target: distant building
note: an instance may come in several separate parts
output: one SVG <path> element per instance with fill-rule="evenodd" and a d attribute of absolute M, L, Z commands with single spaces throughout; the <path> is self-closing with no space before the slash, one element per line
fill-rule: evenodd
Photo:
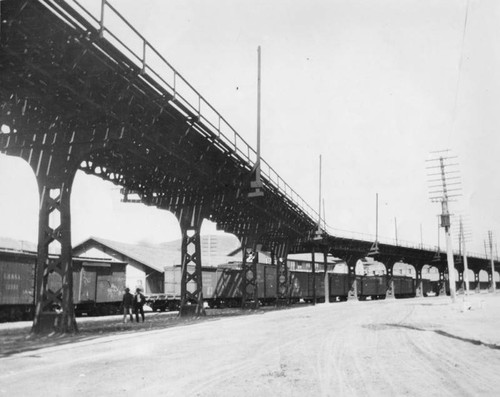
<path fill-rule="evenodd" d="M 124 243 L 97 237 L 91 237 L 73 248 L 73 254 L 84 257 L 110 258 L 119 261 L 127 262 L 126 277 L 126 284 L 130 289 L 140 288 L 148 294 L 164 292 L 164 266 L 175 266 L 181 264 L 181 240 L 174 241 L 158 244 L 141 243 L 137 244 Z M 202 266 L 216 266 L 236 260 L 241 260 L 241 254 L 238 250 L 240 243 L 235 236 L 226 234 L 212 235 L 202 236 L 200 244 L 202 253 Z M 234 255 L 229 255 L 237 251 Z"/>

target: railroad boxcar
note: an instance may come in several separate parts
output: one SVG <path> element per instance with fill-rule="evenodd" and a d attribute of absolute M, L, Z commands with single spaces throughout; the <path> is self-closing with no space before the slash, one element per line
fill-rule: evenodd
<path fill-rule="evenodd" d="M 2 252 L 2 258 L 0 261 L 0 322 L 27 320 L 32 318 L 34 311 L 34 285 L 36 254 L 18 254 L 14 252 Z"/>
<path fill-rule="evenodd" d="M 242 292 L 241 290 L 242 276 L 241 268 L 230 266 L 219 266 L 216 271 L 216 281 L 213 307 L 234 307 L 241 306 Z"/>
<path fill-rule="evenodd" d="M 432 281 L 428 279 L 422 279 L 422 287 L 423 291 L 422 292 L 424 297 L 431 296 L 437 296 L 439 293 L 439 282 L 437 281 Z"/>
<path fill-rule="evenodd" d="M 350 288 L 349 278 L 348 274 L 333 273 L 329 275 L 329 280 L 330 300 L 332 301 L 339 300 L 343 301 L 347 300 L 347 298 Z"/>
<path fill-rule="evenodd" d="M 73 300 L 75 307 L 75 313 L 79 315 L 84 314 L 93 315 L 110 314 L 118 312 L 121 303 L 123 291 L 125 287 L 125 262 L 115 262 L 98 259 L 75 257 L 73 261 Z M 16 252 L 2 252 L 0 260 L 0 321 L 15 321 L 32 319 L 34 314 L 34 294 L 36 253 L 30 252 Z M 62 278 L 54 272 L 48 275 L 48 288 L 55 293 L 62 288 Z M 57 257 L 51 256 L 52 261 Z"/>
<path fill-rule="evenodd" d="M 325 281 L 323 272 L 318 272 L 313 276 L 312 272 L 308 278 L 308 296 L 304 297 L 305 302 L 312 302 L 313 298 L 313 279 L 315 279 L 315 286 L 316 298 L 318 302 L 324 302 L 325 296 Z"/>
<path fill-rule="evenodd" d="M 160 310 L 176 310 L 180 307 L 181 297 L 181 286 L 182 270 L 181 265 L 177 265 L 173 266 L 165 266 L 164 271 L 164 286 L 165 284 L 164 294 L 153 295 L 147 299 L 147 302 L 151 307 L 153 311 Z M 217 282 L 216 267 L 202 267 L 202 286 L 203 300 L 206 302 L 211 302 L 215 297 L 215 293 Z M 194 292 L 196 287 L 195 281 L 189 281 L 187 285 L 188 292 Z M 194 265 L 189 265 L 188 268 L 190 272 L 194 272 Z M 190 303 L 195 303 L 194 301 Z"/>
<path fill-rule="evenodd" d="M 262 305 L 268 305 L 273 303 L 276 301 L 277 289 L 277 268 L 275 265 L 258 263 L 256 267 L 257 267 L 257 294 L 259 301 Z"/>
<path fill-rule="evenodd" d="M 313 296 L 309 291 L 309 278 L 311 277 L 311 273 L 306 271 L 298 270 L 289 271 L 289 295 L 291 303 L 298 303 L 302 299 L 307 300 L 303 297 Z"/>
<path fill-rule="evenodd" d="M 125 263 L 119 263 L 82 259 L 73 260 L 73 294 L 75 305 L 75 314 L 80 315 L 85 313 L 89 315 L 100 315 L 115 314 L 119 312 L 123 294 L 126 283 L 126 268 Z"/>
<path fill-rule="evenodd" d="M 480 290 L 488 290 L 490 287 L 490 282 L 488 281 L 481 281 L 480 280 L 479 285 Z"/>
<path fill-rule="evenodd" d="M 125 271 L 126 264 L 123 262 L 104 261 L 99 259 L 83 258 L 73 258 L 73 300 L 75 307 L 75 313 L 77 316 L 86 315 L 94 316 L 115 314 L 119 313 L 123 294 L 126 286 Z M 62 286 L 62 277 L 54 272 L 48 275 L 48 288 L 54 292 L 58 291 Z"/>
<path fill-rule="evenodd" d="M 416 294 L 415 281 L 412 277 L 400 276 L 392 276 L 392 280 L 394 284 L 394 296 L 397 298 L 404 298 L 415 297 Z"/>
<path fill-rule="evenodd" d="M 364 300 L 368 298 L 375 300 L 376 299 L 384 299 L 386 295 L 387 285 L 387 280 L 385 276 L 364 276 L 358 278 L 358 297 L 360 300 Z"/>
<path fill-rule="evenodd" d="M 241 305 L 242 293 L 242 273 L 241 264 L 236 264 L 218 265 L 217 272 L 215 300 L 214 305 L 218 307 L 223 306 L 228 306 L 233 307 Z M 256 276 L 257 298 L 262 305 L 268 305 L 274 303 L 276 299 L 277 285 L 277 270 L 276 266 L 268 264 L 256 263 Z"/>

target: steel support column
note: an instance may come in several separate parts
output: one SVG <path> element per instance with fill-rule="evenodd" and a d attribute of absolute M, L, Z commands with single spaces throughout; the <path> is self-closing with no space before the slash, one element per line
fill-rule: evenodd
<path fill-rule="evenodd" d="M 179 314 L 181 316 L 203 316 L 206 314 L 203 303 L 202 268 L 201 245 L 201 239 L 200 230 L 203 219 L 201 206 L 192 206 L 182 210 L 179 217 L 182 234 L 181 259 L 181 300 Z"/>
<path fill-rule="evenodd" d="M 313 300 L 312 302 L 314 306 L 317 303 L 316 288 L 316 273 L 315 254 L 315 248 L 316 247 L 312 246 L 311 257 L 312 281 L 312 293 Z"/>
<path fill-rule="evenodd" d="M 445 271 L 443 267 L 440 267 L 439 270 L 439 280 L 440 284 L 439 287 L 439 291 L 438 296 L 446 296 L 446 284 Z"/>
<path fill-rule="evenodd" d="M 9 154 L 18 155 L 28 161 L 35 174 L 39 191 L 39 219 L 38 244 L 35 277 L 35 316 L 31 332 L 36 334 L 69 333 L 77 332 L 73 300 L 73 279 L 71 233 L 70 198 L 72 185 L 77 168 L 75 158 L 71 146 L 56 152 L 54 147 L 39 145 L 28 150 L 16 149 L 14 145 L 5 151 Z M 44 139 L 56 141 L 56 135 L 46 134 Z M 17 136 L 11 140 L 19 144 Z M 25 143 L 16 147 L 29 146 Z"/>
<path fill-rule="evenodd" d="M 71 243 L 70 195 L 74 173 L 69 175 L 63 175 L 55 179 L 50 179 L 37 177 L 40 197 L 38 245 L 35 285 L 35 298 L 36 306 L 32 332 L 38 334 L 55 333 L 72 333 L 77 332 L 77 325 L 75 319 L 73 299 L 73 277 Z M 58 254 L 60 250 L 60 257 L 49 256 L 49 252 Z M 54 309 L 60 309 L 59 314 Z"/>
<path fill-rule="evenodd" d="M 327 259 L 328 255 L 328 251 L 326 248 L 323 253 L 324 271 L 324 285 L 325 303 L 330 303 L 330 295 L 329 291 L 330 291 L 329 285 L 328 268 L 328 264 Z"/>
<path fill-rule="evenodd" d="M 248 308 L 257 309 L 259 306 L 257 279 L 257 273 L 258 253 L 256 247 L 256 243 L 248 244 L 247 241 L 243 241 L 242 245 L 243 249 L 242 268 L 242 308 L 244 309 Z M 249 244 L 253 248 L 247 248 Z"/>
<path fill-rule="evenodd" d="M 348 269 L 348 288 L 349 288 L 347 296 L 347 300 L 350 301 L 357 301 L 358 299 L 358 291 L 357 280 L 355 270 L 356 264 L 358 259 L 354 259 L 351 257 L 346 262 Z"/>
<path fill-rule="evenodd" d="M 474 280 L 476 284 L 475 291 L 476 294 L 480 293 L 480 284 L 479 275 L 480 271 L 478 270 L 479 271 L 474 271 Z"/>
<path fill-rule="evenodd" d="M 395 299 L 395 292 L 393 274 L 394 263 L 391 264 L 393 265 L 386 265 L 387 271 L 387 275 L 386 294 L 386 299 Z"/>
<path fill-rule="evenodd" d="M 283 243 L 281 244 L 276 244 L 274 250 L 273 255 L 276 259 L 277 284 L 276 299 L 276 306 L 285 306 L 289 304 L 289 282 L 287 260 L 289 245 L 288 243 Z"/>
<path fill-rule="evenodd" d="M 416 297 L 423 297 L 424 295 L 423 285 L 422 276 L 422 271 L 423 265 L 414 265 L 416 272 L 415 287 L 415 293 Z"/>
<path fill-rule="evenodd" d="M 488 284 L 489 282 L 488 292 L 493 293 L 497 290 L 496 289 L 494 283 L 494 277 L 493 270 L 494 269 L 490 268 L 488 270 Z"/>
<path fill-rule="evenodd" d="M 463 271 L 459 271 L 458 273 L 458 277 L 459 287 L 457 291 L 457 294 L 463 294 L 465 290 L 464 279 L 464 275 Z"/>

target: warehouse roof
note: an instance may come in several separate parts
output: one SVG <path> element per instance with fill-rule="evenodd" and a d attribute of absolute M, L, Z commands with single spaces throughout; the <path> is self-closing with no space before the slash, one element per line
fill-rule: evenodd
<path fill-rule="evenodd" d="M 158 244 L 138 243 L 134 244 L 121 242 L 105 239 L 98 237 L 91 237 L 73 248 L 75 254 L 81 255 L 93 248 L 96 248 L 103 252 L 111 250 L 116 254 L 126 257 L 160 272 L 163 272 L 164 266 L 173 265 L 177 265 L 181 263 L 181 241 L 177 240 Z M 216 266 L 236 259 L 228 255 L 239 246 L 239 241 L 235 236 L 224 234 L 212 235 L 202 236 L 201 245 L 203 266 Z M 94 251 L 91 256 L 95 256 Z"/>
<path fill-rule="evenodd" d="M 10 238 L 4 237 L 0 237 L 0 250 L 5 251 L 28 252 L 33 253 L 37 253 L 37 245 L 34 243 L 22 240 L 18 240 Z"/>

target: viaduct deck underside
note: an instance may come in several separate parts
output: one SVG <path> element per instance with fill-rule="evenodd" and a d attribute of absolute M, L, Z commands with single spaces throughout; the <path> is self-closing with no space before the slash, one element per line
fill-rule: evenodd
<path fill-rule="evenodd" d="M 11 128 L 11 134 L 0 134 L 0 151 L 30 160 L 30 149 L 41 150 L 53 157 L 52 166 L 66 167 L 68 162 L 74 162 L 85 172 L 113 182 L 139 194 L 144 202 L 174 212 L 178 217 L 185 206 L 202 206 L 203 216 L 216 222 L 219 228 L 242 237 L 258 235 L 265 246 L 271 239 L 288 238 L 299 241 L 308 237 L 314 227 L 314 221 L 264 178 L 264 198 L 247 198 L 253 169 L 232 148 L 213 133 L 189 109 L 185 108 L 153 80 L 144 75 L 138 67 L 106 40 L 99 37 L 99 32 L 76 13 L 57 15 L 39 2 L 2 1 L 2 20 L 0 67 L 0 121 Z M 71 157 L 58 158 L 57 153 L 71 153 Z"/>
<path fill-rule="evenodd" d="M 374 259 L 390 266 L 397 262 L 403 262 L 421 267 L 425 265 L 429 265 L 444 269 L 447 265 L 446 253 L 433 250 L 400 246 L 378 243 L 378 254 L 371 255 L 373 242 L 355 239 L 344 238 L 336 236 L 325 236 L 322 240 L 315 243 L 310 241 L 299 246 L 294 251 L 294 253 L 305 253 L 310 252 L 314 248 L 318 252 L 326 252 L 347 262 L 355 261 L 370 256 Z M 484 270 L 489 271 L 492 265 L 488 259 L 475 257 L 467 257 L 468 268 L 475 271 Z M 455 254 L 454 256 L 455 268 L 460 272 L 464 272 L 464 263 L 461 255 Z M 495 261 L 495 269 L 500 271 L 500 264 Z"/>

